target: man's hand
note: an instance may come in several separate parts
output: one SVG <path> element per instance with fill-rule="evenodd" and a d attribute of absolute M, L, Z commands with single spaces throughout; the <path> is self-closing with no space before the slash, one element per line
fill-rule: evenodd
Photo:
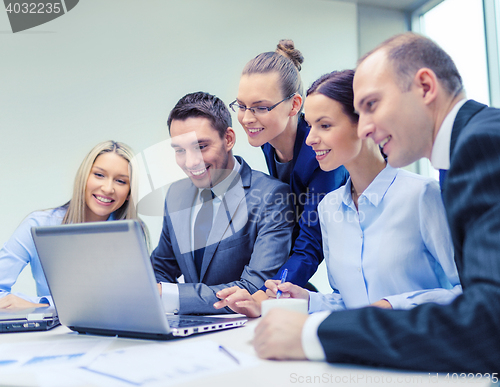
<path fill-rule="evenodd" d="M 50 304 L 33 303 L 26 300 L 17 296 L 9 294 L 4 297 L 0 299 L 0 309 L 23 309 L 37 307 L 48 307 Z"/>
<path fill-rule="evenodd" d="M 256 292 L 253 297 L 246 289 L 244 289 L 234 286 L 235 287 L 226 288 L 219 291 L 216 296 L 222 300 L 213 304 L 214 308 L 219 309 L 223 308 L 227 306 L 236 313 L 240 313 L 250 317 L 259 317 L 261 314 L 261 307 L 260 303 L 262 299 L 258 293 L 262 293 L 266 299 L 265 293 L 261 291 Z"/>
<path fill-rule="evenodd" d="M 305 299 L 309 301 L 309 292 L 303 288 L 297 285 L 295 285 L 289 282 L 282 283 L 278 280 L 268 280 L 264 283 L 267 288 L 266 293 L 269 298 L 276 298 L 276 294 L 279 289 L 282 293 L 280 298 L 296 298 Z"/>
<path fill-rule="evenodd" d="M 162 287 L 161 283 L 157 283 L 158 288 L 160 297 L 162 296 Z"/>
<path fill-rule="evenodd" d="M 269 311 L 256 328 L 253 343 L 255 349 L 259 357 L 266 359 L 274 359 L 283 360 L 292 359 L 297 360 L 306 358 L 301 342 L 302 330 L 308 315 L 283 309 L 276 308 Z"/>

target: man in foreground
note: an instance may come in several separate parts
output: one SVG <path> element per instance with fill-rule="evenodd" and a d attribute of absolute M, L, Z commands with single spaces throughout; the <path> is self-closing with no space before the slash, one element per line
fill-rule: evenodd
<path fill-rule="evenodd" d="M 427 371 L 479 372 L 495 380 L 500 362 L 500 233 L 500 110 L 466 100 L 461 78 L 451 58 L 439 47 L 427 38 L 409 33 L 390 38 L 360 60 L 354 80 L 355 107 L 360 116 L 358 131 L 360 137 L 372 137 L 382 148 L 393 168 L 406 165 L 426 156 L 436 169 L 440 169 L 444 203 L 455 249 L 455 258 L 464 292 L 448 305 L 424 304 L 407 311 L 382 309 L 373 307 L 308 316 L 275 310 L 270 312 L 256 328 L 254 344 L 259 355 L 265 358 L 326 360 L 330 362 L 357 363 Z"/>

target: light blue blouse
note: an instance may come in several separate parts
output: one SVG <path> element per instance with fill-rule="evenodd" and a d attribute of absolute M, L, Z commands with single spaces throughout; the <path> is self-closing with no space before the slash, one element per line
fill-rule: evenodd
<path fill-rule="evenodd" d="M 388 165 L 358 198 L 358 212 L 351 197 L 351 179 L 344 186 L 330 193 L 319 203 L 318 210 L 323 240 L 323 247 L 332 294 L 310 293 L 310 313 L 322 310 L 338 310 L 362 307 L 383 299 L 389 300 L 394 309 L 408 309 L 426 302 L 449 304 L 462 290 L 454 260 L 453 247 L 438 183 L 434 180 L 399 169 L 394 169 Z"/>
<path fill-rule="evenodd" d="M 37 297 L 27 295 L 20 293 L 12 293 L 17 296 L 34 303 L 48 303 L 52 304 L 52 300 L 31 233 L 31 227 L 60 225 L 67 211 L 67 207 L 58 207 L 58 208 L 42 211 L 37 211 L 32 213 L 26 217 L 10 238 L 4 245 L 0 251 L 0 298 L 11 293 L 11 288 L 17 280 L 19 275 L 26 265 L 30 263 L 32 274 L 36 284 Z M 115 220 L 114 212 L 107 220 Z"/>
<path fill-rule="evenodd" d="M 34 212 L 27 216 L 13 234 L 0 251 L 0 297 L 10 294 L 11 290 L 19 275 L 26 265 L 30 264 L 33 277 L 36 283 L 37 297 L 28 296 L 20 293 L 12 293 L 33 303 L 39 303 L 42 298 L 47 298 L 50 294 L 48 287 L 39 259 L 31 234 L 31 227 L 60 225 L 67 210 L 65 207 L 59 207 L 54 209 Z"/>

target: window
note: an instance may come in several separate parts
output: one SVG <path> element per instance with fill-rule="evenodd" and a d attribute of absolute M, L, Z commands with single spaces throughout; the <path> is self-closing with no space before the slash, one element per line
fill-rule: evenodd
<path fill-rule="evenodd" d="M 499 60 L 497 43 L 500 37 L 496 32 L 500 30 L 498 26 L 500 7 L 500 0 L 431 0 L 412 14 L 412 30 L 427 36 L 441 46 L 453 59 L 462 77 L 467 98 L 486 104 L 494 106 L 497 101 L 496 92 L 500 96 L 500 83 L 492 80 L 498 79 L 498 66 Z M 416 166 L 417 171 L 422 174 L 438 178 L 438 172 L 432 168 L 427 159 L 419 161 Z M 491 26 L 493 20 L 494 27 L 489 34 L 486 27 Z"/>
<path fill-rule="evenodd" d="M 484 21 L 483 0 L 445 0 L 420 16 L 420 32 L 432 39 L 444 49 L 453 59 L 463 79 L 467 97 L 486 104 L 490 103 Z"/>

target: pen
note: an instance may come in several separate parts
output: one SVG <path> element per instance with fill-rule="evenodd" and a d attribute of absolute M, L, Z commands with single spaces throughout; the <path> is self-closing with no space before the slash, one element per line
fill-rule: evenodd
<path fill-rule="evenodd" d="M 282 273 L 280 280 L 280 282 L 281 284 L 285 282 L 287 277 L 288 269 L 285 268 Z M 281 290 L 278 290 L 276 294 L 276 298 L 279 299 L 282 294 Z"/>
<path fill-rule="evenodd" d="M 219 345 L 219 350 L 226 354 L 227 355 L 238 364 L 240 364 L 240 361 L 224 347 L 221 345 Z"/>

